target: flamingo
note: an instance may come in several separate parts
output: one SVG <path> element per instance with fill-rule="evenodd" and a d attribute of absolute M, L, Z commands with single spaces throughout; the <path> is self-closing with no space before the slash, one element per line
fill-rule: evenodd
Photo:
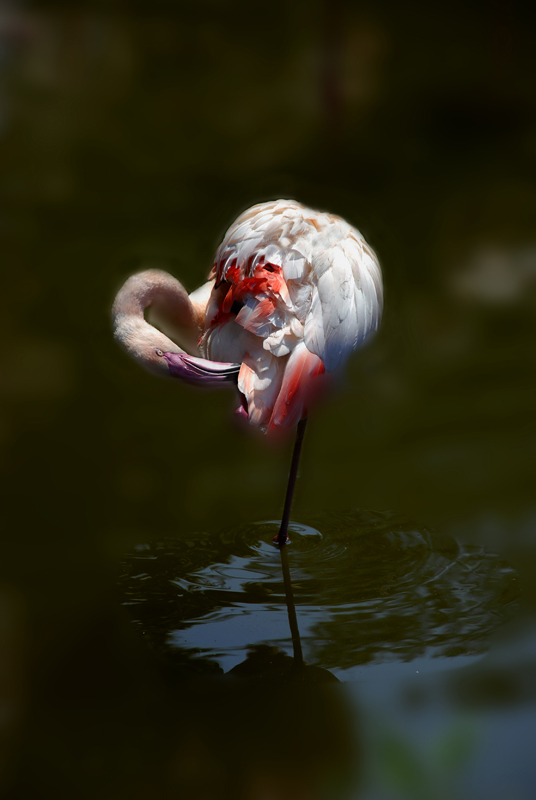
<path fill-rule="evenodd" d="M 206 283 L 189 295 L 175 277 L 154 268 L 129 277 L 116 296 L 112 312 L 115 338 L 136 360 L 152 372 L 202 386 L 214 387 L 232 383 L 238 389 L 238 415 L 269 436 L 298 427 L 281 526 L 275 541 L 281 546 L 288 541 L 288 525 L 307 413 L 329 376 L 340 372 L 350 354 L 365 343 L 380 325 L 383 302 L 382 278 L 378 259 L 359 231 L 337 216 L 312 210 L 292 200 L 278 200 L 255 205 L 241 214 L 228 230 L 217 251 L 213 268 Z M 145 311 L 150 306 L 173 324 L 185 350 L 145 319 Z"/>

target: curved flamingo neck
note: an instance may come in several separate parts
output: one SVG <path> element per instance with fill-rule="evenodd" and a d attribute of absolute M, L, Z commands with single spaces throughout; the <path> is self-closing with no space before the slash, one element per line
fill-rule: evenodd
<path fill-rule="evenodd" d="M 195 343 L 199 332 L 198 311 L 191 302 L 186 291 L 178 281 L 170 275 L 159 270 L 147 270 L 128 279 L 118 294 L 113 305 L 112 314 L 115 337 L 128 352 L 132 356 L 148 369 L 159 374 L 168 374 L 168 367 L 156 351 L 179 353 L 184 352 L 175 342 L 144 319 L 146 309 L 151 308 L 161 315 L 180 331 L 184 333 L 184 338 Z"/>
<path fill-rule="evenodd" d="M 175 326 L 188 328 L 196 326 L 198 322 L 196 312 L 184 287 L 172 276 L 162 271 L 153 269 L 132 276 L 125 284 L 116 297 L 113 314 L 118 313 L 125 315 L 142 317 L 146 309 L 150 307 L 162 312 Z"/>

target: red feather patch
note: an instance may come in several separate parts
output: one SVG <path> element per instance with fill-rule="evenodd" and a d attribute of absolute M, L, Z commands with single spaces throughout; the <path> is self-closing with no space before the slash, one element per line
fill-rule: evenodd
<path fill-rule="evenodd" d="M 269 427 L 270 430 L 286 427 L 292 427 L 307 415 L 308 407 L 314 400 L 321 388 L 320 376 L 324 374 L 325 370 L 324 364 L 319 357 L 307 350 L 306 345 L 300 345 L 292 352 L 286 367 L 281 389 L 275 403 Z"/>

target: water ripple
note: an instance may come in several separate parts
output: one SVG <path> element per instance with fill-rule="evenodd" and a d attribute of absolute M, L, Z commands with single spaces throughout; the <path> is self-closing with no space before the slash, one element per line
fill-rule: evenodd
<path fill-rule="evenodd" d="M 497 556 L 479 547 L 466 546 L 393 514 L 355 511 L 310 518 L 307 524 L 291 524 L 291 546 L 287 549 L 297 616 L 306 661 L 342 674 L 359 665 L 421 657 L 447 657 L 475 655 L 485 651 L 488 636 L 511 611 L 518 594 L 517 573 Z M 141 546 L 126 561 L 122 584 L 129 611 L 155 647 L 182 651 L 185 657 L 215 660 L 225 671 L 243 660 L 251 647 L 268 644 L 292 653 L 279 551 L 271 543 L 279 523 L 273 520 L 226 528 L 218 533 L 196 533 L 185 539 L 167 537 Z"/>

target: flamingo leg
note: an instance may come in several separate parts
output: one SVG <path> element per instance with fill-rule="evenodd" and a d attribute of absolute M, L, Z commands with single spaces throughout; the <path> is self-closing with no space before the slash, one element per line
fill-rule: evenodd
<path fill-rule="evenodd" d="M 282 519 L 280 529 L 278 534 L 272 541 L 281 547 L 290 541 L 287 534 L 294 491 L 298 470 L 299 462 L 307 418 L 302 418 L 298 424 L 297 429 L 297 434 L 295 443 L 293 453 Z"/>

